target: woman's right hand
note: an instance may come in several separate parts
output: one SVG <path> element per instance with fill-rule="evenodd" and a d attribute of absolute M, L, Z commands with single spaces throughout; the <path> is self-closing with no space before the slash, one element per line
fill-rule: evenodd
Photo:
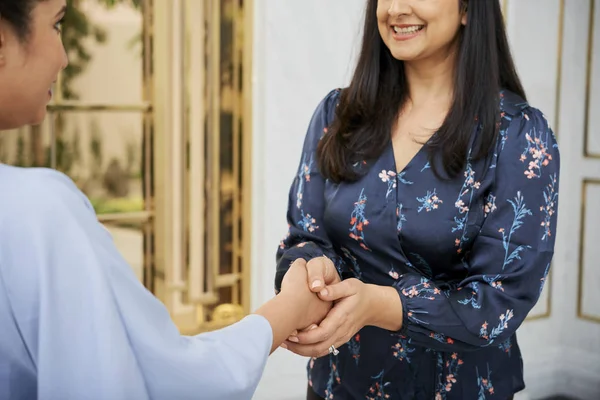
<path fill-rule="evenodd" d="M 282 282 L 280 295 L 289 296 L 293 297 L 294 306 L 299 307 L 304 311 L 300 313 L 301 317 L 296 330 L 300 331 L 311 325 L 317 325 L 325 318 L 332 306 L 332 302 L 322 300 L 311 290 L 307 284 L 309 279 L 307 263 L 304 259 L 298 259 L 293 262 L 288 271 L 285 275 Z"/>

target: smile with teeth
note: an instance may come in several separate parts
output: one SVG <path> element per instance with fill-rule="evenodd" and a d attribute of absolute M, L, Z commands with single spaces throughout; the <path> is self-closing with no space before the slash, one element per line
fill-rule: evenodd
<path fill-rule="evenodd" d="M 408 27 L 403 27 L 393 26 L 393 28 L 394 32 L 398 34 L 405 35 L 413 34 L 421 30 L 425 26 L 421 25 L 416 25 Z"/>

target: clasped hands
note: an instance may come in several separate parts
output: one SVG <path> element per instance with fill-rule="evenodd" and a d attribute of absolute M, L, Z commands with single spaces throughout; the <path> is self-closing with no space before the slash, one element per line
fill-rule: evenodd
<path fill-rule="evenodd" d="M 342 281 L 332 261 L 326 257 L 318 257 L 307 262 L 303 259 L 296 259 L 285 276 L 282 283 L 282 290 L 306 291 L 306 287 L 297 287 L 303 284 L 298 278 L 301 268 L 305 268 L 307 281 L 304 283 L 317 299 L 316 304 L 309 307 L 306 321 L 310 321 L 310 325 L 301 327 L 286 340 L 282 347 L 302 356 L 313 357 L 321 357 L 329 354 L 329 349 L 332 345 L 338 348 L 346 343 L 363 327 L 370 324 L 370 287 L 357 279 L 352 278 Z"/>

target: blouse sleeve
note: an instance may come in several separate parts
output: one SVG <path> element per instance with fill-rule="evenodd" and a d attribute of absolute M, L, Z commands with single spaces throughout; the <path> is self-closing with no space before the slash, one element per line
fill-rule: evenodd
<path fill-rule="evenodd" d="M 491 345 L 498 345 L 510 338 L 524 320 L 539 298 L 550 267 L 554 249 L 557 215 L 560 163 L 558 147 L 553 133 L 539 110 L 528 108 L 511 121 L 506 131 L 501 132 L 495 174 L 495 181 L 486 199 L 484 210 L 485 219 L 465 265 L 467 276 L 458 285 L 449 288 L 415 274 L 406 274 L 399 279 L 396 286 L 403 304 L 404 318 L 402 332 L 411 337 L 414 343 L 444 351 L 472 350 Z"/>
<path fill-rule="evenodd" d="M 16 190 L 2 195 L 0 206 L 7 213 L 0 213 L 2 227 L 11 227 L 0 231 L 0 277 L 6 289 L 14 318 L 35 367 L 39 398 L 56 399 L 76 398 L 97 399 L 250 399 L 261 377 L 272 343 L 272 330 L 266 319 L 255 314 L 225 329 L 196 336 L 181 336 L 164 305 L 141 285 L 131 268 L 120 255 L 107 231 L 99 224 L 86 198 L 62 175 L 52 172 L 30 181 L 15 183 Z"/>
<path fill-rule="evenodd" d="M 297 174 L 291 186 L 288 197 L 287 220 L 289 229 L 287 235 L 280 243 L 276 256 L 275 292 L 279 292 L 282 280 L 292 262 L 299 258 L 307 260 L 325 255 L 332 260 L 341 275 L 344 268 L 344 264 L 341 258 L 337 256 L 323 226 L 323 219 L 325 204 L 324 190 L 326 181 L 319 171 L 316 154 L 318 144 L 333 119 L 339 95 L 339 90 L 333 90 L 320 102 L 315 111 L 310 122 L 303 146 L 301 159 Z"/>

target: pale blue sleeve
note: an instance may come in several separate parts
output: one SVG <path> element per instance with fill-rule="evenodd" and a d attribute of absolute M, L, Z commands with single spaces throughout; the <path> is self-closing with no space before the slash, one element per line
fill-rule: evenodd
<path fill-rule="evenodd" d="M 261 377 L 272 343 L 272 330 L 266 319 L 255 314 L 223 330 L 191 337 L 180 336 L 163 304 L 141 285 L 130 267 L 119 254 L 109 234 L 98 222 L 87 200 L 66 177 L 55 172 L 43 170 L 14 185 L 15 190 L 2 194 L 0 201 L 0 275 L 15 322 L 36 370 L 38 399 L 179 399 L 250 399 Z"/>

